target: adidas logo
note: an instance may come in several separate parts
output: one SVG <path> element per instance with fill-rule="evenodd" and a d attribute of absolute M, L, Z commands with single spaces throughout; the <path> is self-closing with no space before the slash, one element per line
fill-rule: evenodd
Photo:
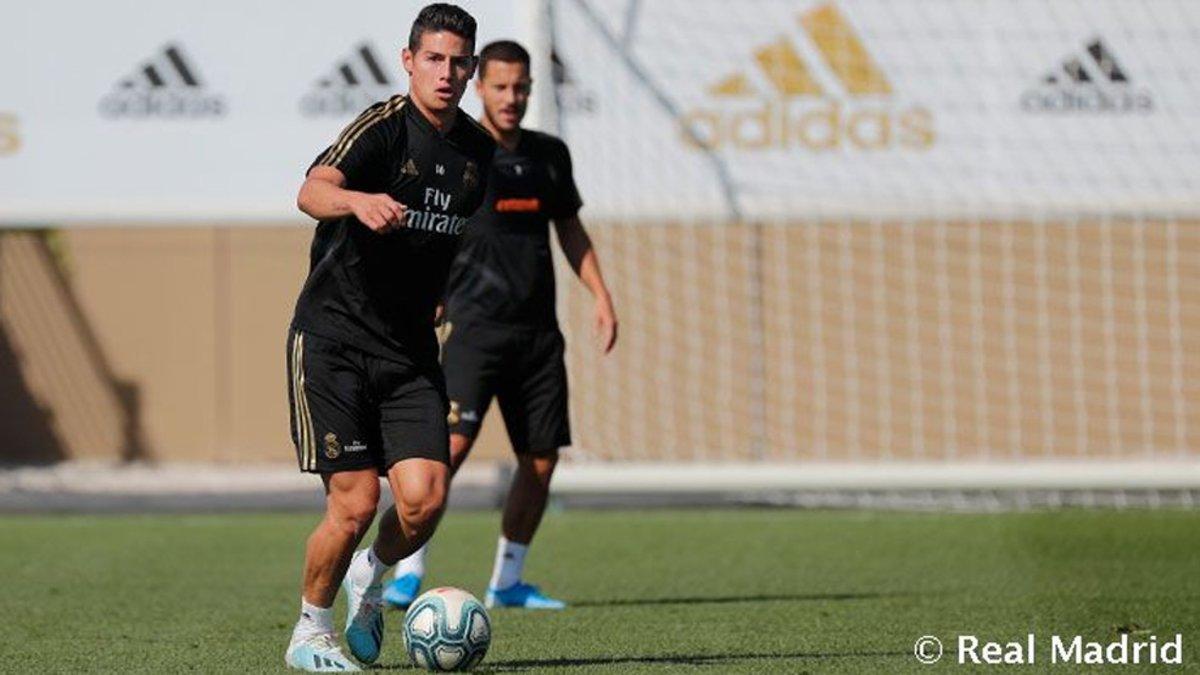
<path fill-rule="evenodd" d="M 375 102 L 389 97 L 395 91 L 396 83 L 370 43 L 363 42 L 346 58 L 335 65 L 330 74 L 319 79 L 308 94 L 300 100 L 301 113 L 309 117 L 324 116 L 340 116 L 357 113 Z"/>
<path fill-rule="evenodd" d="M 160 52 L 117 83 L 114 91 L 102 99 L 99 107 L 102 115 L 109 118 L 198 118 L 223 116 L 228 108 L 223 97 L 207 91 L 193 62 L 187 58 L 181 46 L 171 43 L 163 47 Z"/>
<path fill-rule="evenodd" d="M 1020 105 L 1026 112 L 1071 113 L 1148 114 L 1153 111 L 1154 102 L 1149 90 L 1133 86 L 1126 71 L 1121 67 L 1110 49 L 1098 36 L 1086 44 L 1083 53 L 1067 57 L 1060 65 L 1042 78 L 1038 86 L 1025 91 L 1021 96 Z"/>
<path fill-rule="evenodd" d="M 683 137 L 692 145 L 708 149 L 768 150 L 798 147 L 815 151 L 830 151 L 845 148 L 864 150 L 883 150 L 895 148 L 926 149 L 933 145 L 935 136 L 932 112 L 923 107 L 899 107 L 893 102 L 894 88 L 853 28 L 834 3 L 825 2 L 798 15 L 801 36 L 784 35 L 754 50 L 751 70 L 731 74 L 707 86 L 706 95 L 720 106 L 704 106 L 688 111 L 681 119 Z M 806 63 L 794 37 L 807 42 L 821 59 L 816 63 Z"/>

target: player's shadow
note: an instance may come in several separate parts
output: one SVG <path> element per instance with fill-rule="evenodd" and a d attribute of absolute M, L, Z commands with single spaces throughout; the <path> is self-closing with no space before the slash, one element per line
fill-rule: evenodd
<path fill-rule="evenodd" d="M 709 666 L 718 667 L 733 662 L 748 661 L 795 660 L 818 660 L 852 658 L 897 657 L 911 656 L 909 651 L 861 650 L 838 652 L 806 651 L 757 652 L 734 654 L 710 655 L 680 655 L 604 656 L 577 658 L 519 659 L 485 661 L 475 672 L 517 672 L 538 668 L 567 668 L 597 666 L 617 666 L 642 664 L 653 665 L 675 665 L 699 667 Z M 379 664 L 370 669 L 375 670 L 412 669 L 412 664 Z"/>
<path fill-rule="evenodd" d="M 675 665 L 699 667 L 707 666 L 718 667 L 732 662 L 747 661 L 764 661 L 802 659 L 817 660 L 849 658 L 900 657 L 910 656 L 910 651 L 863 650 L 859 651 L 833 652 L 809 651 L 773 652 L 709 655 L 604 656 L 585 658 L 520 659 L 485 662 L 478 672 L 514 672 L 537 668 L 565 668 L 595 666 L 615 666 L 645 664 L 654 665 Z"/>
<path fill-rule="evenodd" d="M 900 597 L 906 594 L 894 593 L 872 593 L 764 594 L 752 595 L 710 596 L 655 598 L 634 598 L 572 602 L 571 607 L 576 608 L 599 607 L 649 606 L 719 604 L 755 603 L 764 602 L 823 601 L 836 601 L 867 600 Z"/>

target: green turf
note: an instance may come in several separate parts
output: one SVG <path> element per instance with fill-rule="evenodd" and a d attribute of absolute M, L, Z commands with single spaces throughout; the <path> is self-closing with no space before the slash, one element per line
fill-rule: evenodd
<path fill-rule="evenodd" d="M 575 604 L 562 613 L 493 612 L 494 645 L 483 665 L 497 671 L 651 673 L 700 669 L 710 672 L 926 672 L 964 669 L 950 664 L 919 666 L 911 654 L 913 640 L 927 632 L 949 641 L 960 632 L 1006 641 L 1026 635 L 1080 634 L 1089 640 L 1111 640 L 1124 625 L 1143 635 L 1183 633 L 1185 667 L 1200 663 L 1200 512 L 1081 512 L 981 515 L 755 510 L 564 512 L 549 514 L 530 559 L 526 576 Z M 0 670 L 24 672 L 277 672 L 297 608 L 302 545 L 315 515 L 118 516 L 114 517 L 0 517 L 0 617 Z M 460 585 L 481 596 L 491 565 L 498 515 L 453 512 L 444 520 L 431 555 L 431 585 Z M 407 668 L 399 631 L 400 615 L 392 613 L 381 663 L 385 669 Z"/>

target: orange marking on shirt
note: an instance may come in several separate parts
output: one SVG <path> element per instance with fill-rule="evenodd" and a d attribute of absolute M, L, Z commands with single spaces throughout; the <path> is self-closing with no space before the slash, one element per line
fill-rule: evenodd
<path fill-rule="evenodd" d="M 495 207 L 495 211 L 499 213 L 520 212 L 538 212 L 540 209 L 540 199 L 536 198 L 515 198 L 501 199 L 497 200 Z"/>

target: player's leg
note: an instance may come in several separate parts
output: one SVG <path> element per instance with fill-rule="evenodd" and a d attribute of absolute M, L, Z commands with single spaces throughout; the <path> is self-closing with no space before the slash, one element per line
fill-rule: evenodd
<path fill-rule="evenodd" d="M 322 477 L 326 488 L 326 508 L 325 515 L 308 538 L 306 548 L 303 589 L 305 599 L 311 604 L 327 608 L 331 607 L 354 550 L 373 521 L 379 495 L 379 480 L 375 468 L 357 471 L 329 474 Z"/>
<path fill-rule="evenodd" d="M 333 623 L 333 604 L 339 584 L 344 576 L 355 548 L 373 520 L 379 494 L 379 482 L 377 471 L 372 469 L 323 475 L 327 494 L 325 515 L 308 538 L 304 566 L 301 616 L 295 627 L 286 655 L 286 663 L 293 668 L 318 671 L 357 669 L 342 653 L 337 643 Z"/>
<path fill-rule="evenodd" d="M 313 671 L 358 670 L 340 650 L 332 624 L 332 604 L 353 552 L 374 518 L 380 490 L 377 470 L 373 458 L 357 453 L 344 453 L 340 438 L 351 438 L 362 432 L 361 365 L 354 354 L 329 341 L 295 332 L 290 337 L 288 367 L 293 438 L 301 471 L 321 474 L 326 494 L 325 514 L 307 540 L 304 568 L 301 613 L 284 658 L 288 666 Z"/>
<path fill-rule="evenodd" d="M 462 433 L 451 433 L 450 440 L 451 464 L 451 474 L 452 478 L 466 461 L 473 446 L 476 438 L 477 430 L 469 435 Z"/>
<path fill-rule="evenodd" d="M 430 542 L 427 541 L 412 553 L 404 557 L 395 565 L 393 579 L 384 587 L 383 600 L 397 609 L 405 609 L 418 597 L 426 569 L 426 562 Z M 451 479 L 466 457 L 469 452 L 473 439 L 459 434 L 451 434 L 450 441 L 451 456 L 450 473 Z M 381 527 L 390 528 L 399 523 L 400 519 L 394 506 L 388 508 L 381 519 Z"/>
<path fill-rule="evenodd" d="M 349 608 L 346 630 L 346 637 L 352 653 L 362 661 L 373 662 L 378 656 L 383 639 L 382 580 L 388 569 L 400 559 L 413 553 L 431 537 L 443 511 L 449 484 L 449 457 L 447 419 L 448 404 L 440 368 L 434 362 L 423 367 L 373 359 L 371 363 L 373 392 L 377 401 L 383 450 L 383 460 L 395 505 L 381 517 L 375 542 L 355 555 L 345 581 Z"/>
<path fill-rule="evenodd" d="M 447 420 L 450 432 L 450 471 L 452 477 L 466 460 L 492 397 L 502 357 L 499 337 L 487 330 L 460 330 L 451 332 L 443 347 L 442 363 L 450 405 L 450 411 Z M 393 579 L 384 590 L 384 600 L 394 607 L 407 608 L 419 593 L 425 572 L 428 543 L 410 555 L 406 556 L 396 565 Z M 391 511 L 384 513 L 385 520 L 393 517 Z"/>
<path fill-rule="evenodd" d="M 551 479 L 558 460 L 558 447 L 549 450 L 534 452 L 525 452 L 517 455 L 517 467 L 505 503 L 502 519 L 502 533 L 507 540 L 527 547 L 531 542 L 541 522 L 549 497 Z"/>
<path fill-rule="evenodd" d="M 522 580 L 525 559 L 548 503 L 551 479 L 558 460 L 558 448 L 571 444 L 567 405 L 567 383 L 562 336 L 557 330 L 533 334 L 523 357 L 518 360 L 514 378 L 506 378 L 497 397 L 519 463 L 504 506 L 502 529 L 486 600 L 489 606 L 507 606 L 537 609 L 561 609 L 565 603 L 542 594 L 537 587 Z"/>
<path fill-rule="evenodd" d="M 380 519 L 377 536 L 373 544 L 354 553 L 344 583 L 348 604 L 346 638 L 354 657 L 365 663 L 373 663 L 379 656 L 383 638 L 383 592 L 382 581 L 387 571 L 398 559 L 419 547 L 431 536 L 443 510 L 449 481 L 449 471 L 446 462 L 420 458 L 411 458 L 396 462 L 389 468 L 387 477 L 397 508 L 390 508 Z"/>
<path fill-rule="evenodd" d="M 388 510 L 380 521 L 379 531 L 374 547 L 380 559 L 389 565 L 416 551 L 431 537 L 444 509 L 450 474 L 448 463 L 424 458 L 414 458 L 396 462 L 387 474 L 396 505 Z"/>

